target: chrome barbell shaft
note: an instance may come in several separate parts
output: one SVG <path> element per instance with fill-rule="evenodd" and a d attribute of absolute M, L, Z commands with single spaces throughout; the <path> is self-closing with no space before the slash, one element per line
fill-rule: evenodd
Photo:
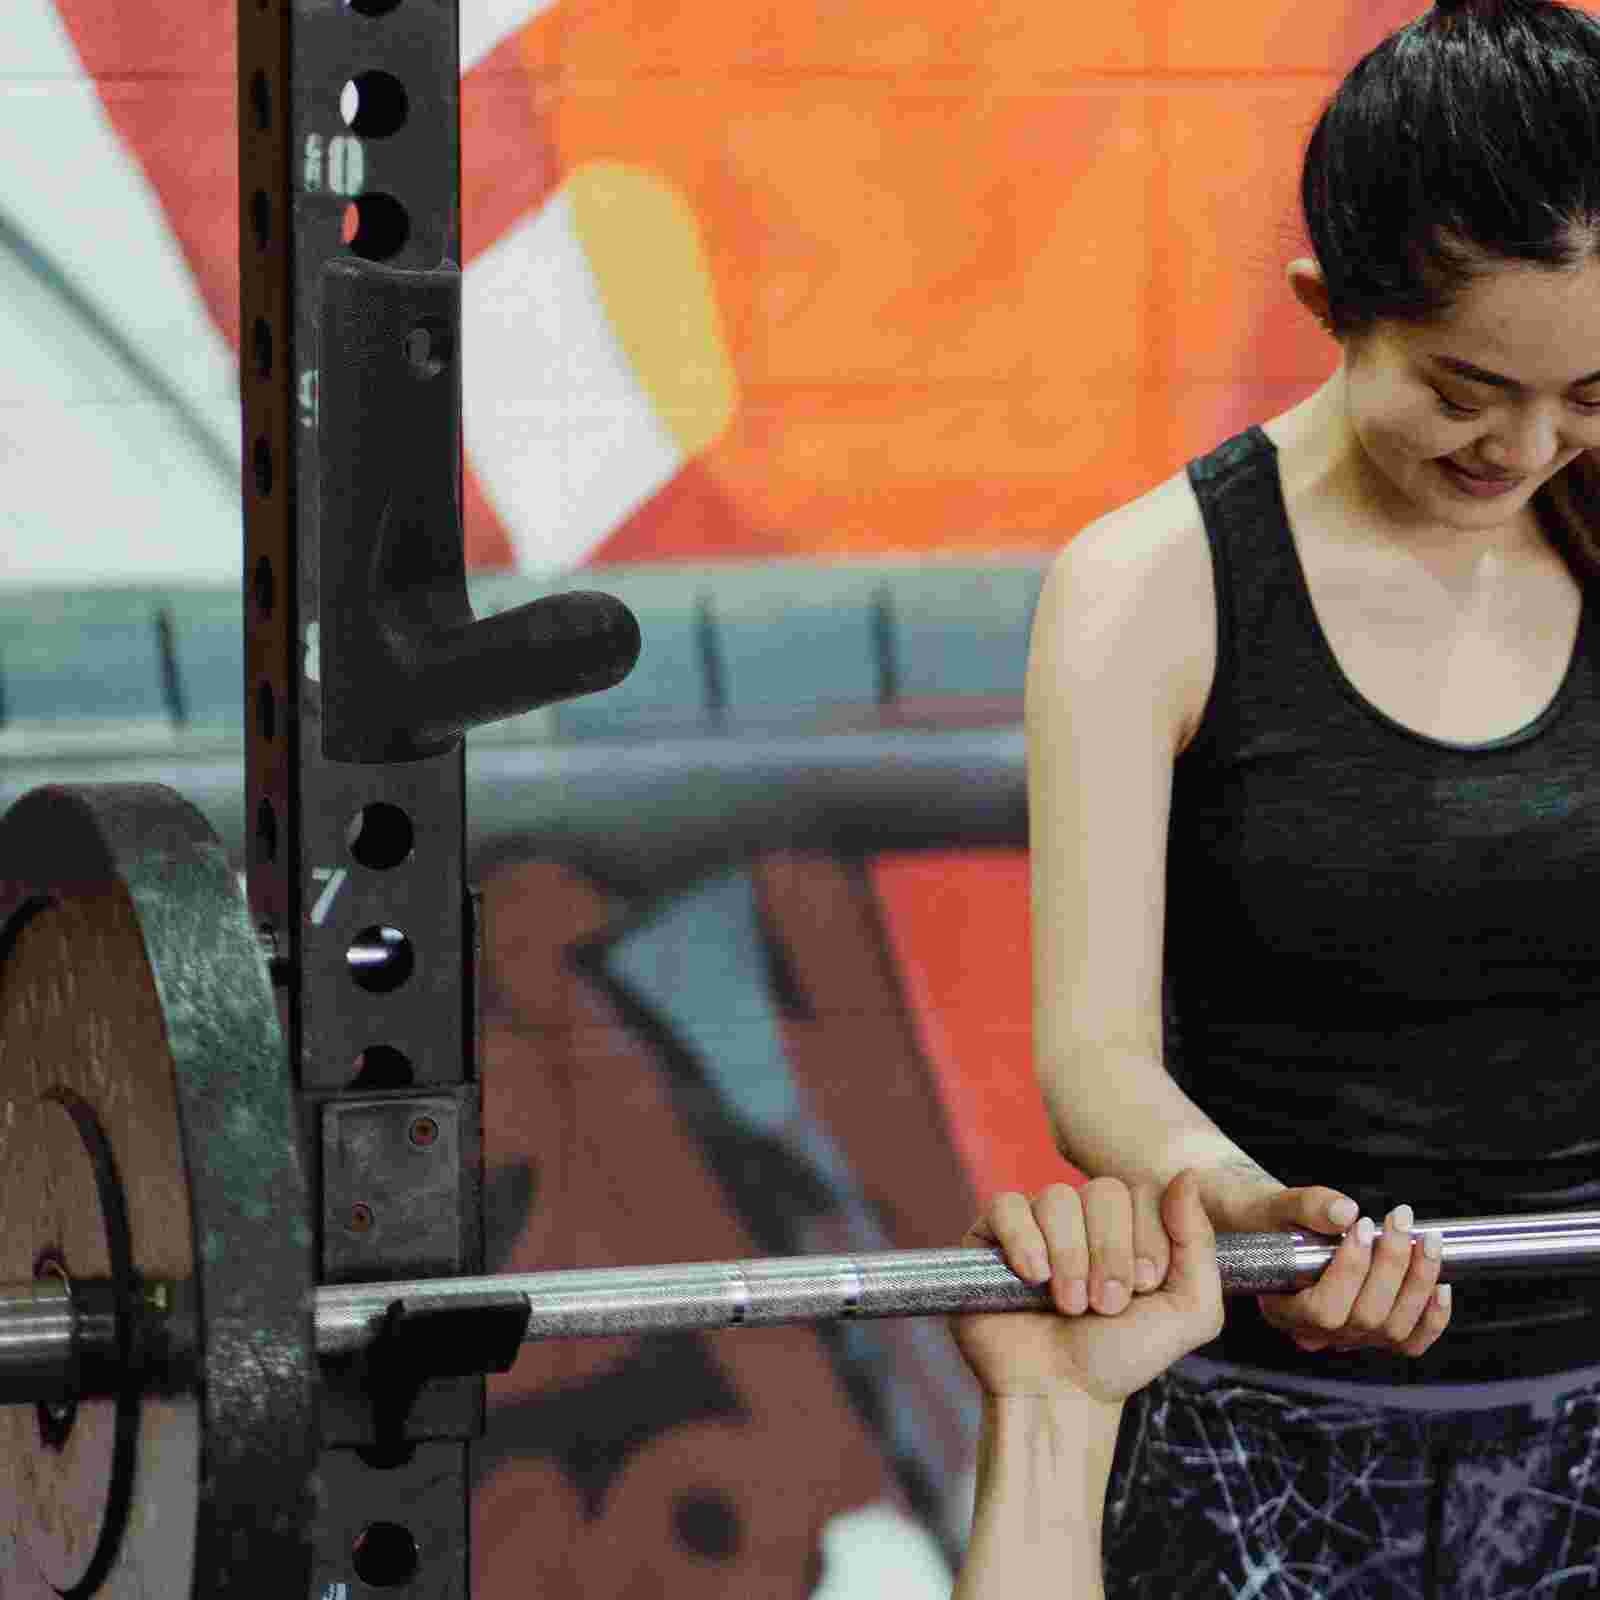
<path fill-rule="evenodd" d="M 315 1346 L 318 1357 L 350 1356 L 370 1346 L 395 1303 L 419 1309 L 526 1301 L 530 1314 L 524 1341 L 803 1324 L 848 1318 L 905 1317 L 1037 1309 L 1050 1305 L 1050 1290 L 1018 1279 L 995 1248 L 956 1248 L 837 1256 L 808 1256 L 325 1286 L 315 1290 Z M 1442 1282 L 1512 1276 L 1600 1276 L 1600 1211 L 1418 1221 L 1414 1233 L 1437 1230 L 1443 1238 Z M 108 1337 L 104 1317 L 90 1325 L 63 1313 L 64 1285 L 50 1281 L 0 1287 L 0 1399 L 20 1400 L 29 1389 L 41 1392 L 70 1368 L 75 1327 L 79 1350 Z M 1295 1292 L 1315 1282 L 1338 1248 L 1340 1235 L 1288 1233 L 1218 1235 L 1217 1256 L 1224 1295 Z"/>
<path fill-rule="evenodd" d="M 391 1305 L 447 1306 L 468 1296 L 525 1294 L 532 1312 L 524 1342 L 656 1332 L 802 1324 L 835 1319 L 916 1316 L 1037 1309 L 1050 1305 L 1050 1287 L 1029 1284 L 1013 1275 L 997 1248 L 775 1258 L 318 1288 L 316 1318 L 318 1355 L 353 1353 L 371 1341 Z M 1525 1275 L 1600 1274 L 1600 1210 L 1546 1215 L 1447 1219 L 1416 1224 L 1415 1234 L 1438 1229 L 1443 1239 L 1441 1281 Z M 1341 1236 L 1290 1232 L 1273 1234 L 1221 1234 L 1216 1241 L 1224 1295 L 1297 1292 L 1315 1282 L 1337 1250 Z"/>

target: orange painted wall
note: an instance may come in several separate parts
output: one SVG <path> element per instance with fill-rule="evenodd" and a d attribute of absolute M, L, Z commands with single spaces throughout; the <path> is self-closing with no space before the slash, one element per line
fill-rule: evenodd
<path fill-rule="evenodd" d="M 1366 0 L 1307 12 L 1275 0 L 1152 0 L 1090 12 L 1010 0 L 975 9 L 955 0 L 864 0 L 847 8 L 684 6 L 673 0 L 557 0 L 473 67 L 463 79 L 464 205 L 468 265 L 589 162 L 615 162 L 668 183 L 694 215 L 739 389 L 728 430 L 593 552 L 605 560 L 1053 550 L 1093 516 L 1134 497 L 1228 434 L 1290 405 L 1332 369 L 1332 348 L 1293 302 L 1281 273 L 1300 245 L 1296 187 L 1300 154 L 1323 99 L 1356 58 L 1422 9 L 1403 0 Z M 234 338 L 232 9 L 59 0 L 58 10 L 113 119 L 155 188 L 218 322 Z M 473 496 L 468 547 L 478 566 L 506 565 L 512 549 L 489 504 Z M 174 117 L 170 95 L 187 79 L 187 115 Z"/>

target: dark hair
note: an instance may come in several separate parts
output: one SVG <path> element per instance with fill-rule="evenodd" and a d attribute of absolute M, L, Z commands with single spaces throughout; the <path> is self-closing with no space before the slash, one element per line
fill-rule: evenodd
<path fill-rule="evenodd" d="M 1309 141 L 1300 188 L 1304 220 L 1329 292 L 1332 331 L 1357 351 L 1384 321 L 1426 326 L 1449 314 L 1475 278 L 1500 263 L 1528 263 L 1554 272 L 1600 259 L 1600 20 L 1555 0 L 1441 0 L 1434 10 L 1384 40 L 1352 69 L 1324 110 Z M 1600 576 L 1600 472 L 1584 454 L 1538 494 L 1545 525 L 1582 574 Z"/>

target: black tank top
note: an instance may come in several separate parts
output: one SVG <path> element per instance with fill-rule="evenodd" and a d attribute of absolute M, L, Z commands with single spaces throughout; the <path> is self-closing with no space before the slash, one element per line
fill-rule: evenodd
<path fill-rule="evenodd" d="M 1168 1070 L 1224 1132 L 1285 1185 L 1326 1184 L 1350 1193 L 1376 1222 L 1404 1201 L 1426 1218 L 1600 1208 L 1600 663 L 1588 582 L 1574 655 L 1556 698 L 1530 726 L 1488 745 L 1451 745 L 1406 729 L 1369 703 L 1343 674 L 1318 622 L 1290 530 L 1275 444 L 1257 426 L 1188 465 L 1214 561 L 1218 649 L 1215 683 L 1195 739 L 1176 761 L 1168 850 L 1165 960 Z M 1463 1282 L 1448 1332 L 1422 1361 L 1357 1354 L 1308 1356 L 1261 1322 L 1253 1298 L 1230 1297 L 1224 1339 L 1198 1353 L 1255 1365 L 1385 1382 L 1531 1376 L 1600 1361 L 1600 1277 Z"/>

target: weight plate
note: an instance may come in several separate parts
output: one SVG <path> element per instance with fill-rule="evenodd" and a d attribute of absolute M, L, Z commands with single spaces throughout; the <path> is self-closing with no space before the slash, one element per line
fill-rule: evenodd
<path fill-rule="evenodd" d="M 129 1382 L 120 1394 L 68 1407 L 0 1407 L 0 1594 L 12 1597 L 239 1597 L 305 1595 L 310 1586 L 317 1391 L 311 1312 L 315 1268 L 292 1085 L 264 960 L 224 849 L 200 813 L 173 790 L 150 784 L 36 788 L 0 819 L 0 1282 L 52 1271 L 116 1284 L 129 1330 L 145 1283 L 174 1280 L 188 1358 Z"/>

